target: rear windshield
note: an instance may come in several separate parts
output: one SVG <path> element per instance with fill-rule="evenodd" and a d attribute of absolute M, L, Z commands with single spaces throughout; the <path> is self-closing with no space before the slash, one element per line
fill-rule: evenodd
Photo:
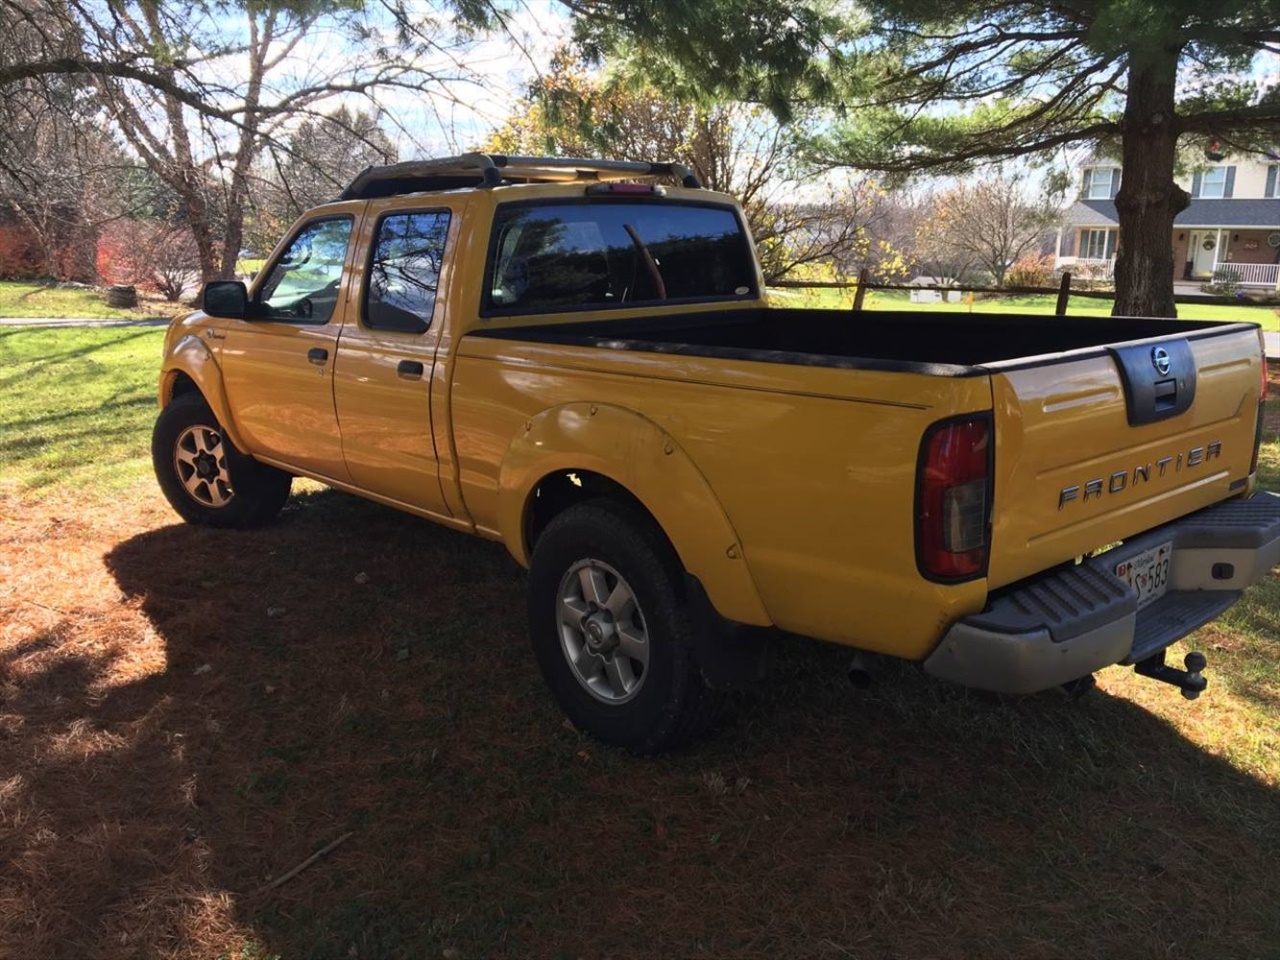
<path fill-rule="evenodd" d="M 736 211 L 729 207 L 654 201 L 581 200 L 572 202 L 501 206 L 496 215 L 486 277 L 485 315 L 608 308 L 670 301 L 741 300 L 756 297 L 754 261 Z"/>

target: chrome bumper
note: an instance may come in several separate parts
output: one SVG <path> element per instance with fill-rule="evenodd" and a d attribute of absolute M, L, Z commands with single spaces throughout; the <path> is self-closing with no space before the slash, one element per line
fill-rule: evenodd
<path fill-rule="evenodd" d="M 1260 493 L 1249 499 L 1228 501 L 1130 539 L 1116 549 L 993 598 L 985 610 L 954 623 L 923 667 L 934 676 L 973 687 L 1009 694 L 1033 693 L 1083 677 L 1107 665 L 1142 662 L 1222 613 L 1238 599 L 1245 588 L 1266 576 L 1280 561 L 1280 494 Z M 1170 582 L 1166 595 L 1139 611 L 1137 593 L 1113 573 L 1117 564 L 1163 542 L 1172 542 Z"/>

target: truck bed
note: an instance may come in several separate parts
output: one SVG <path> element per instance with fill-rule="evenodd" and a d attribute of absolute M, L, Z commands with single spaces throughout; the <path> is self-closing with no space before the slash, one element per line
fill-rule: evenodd
<path fill-rule="evenodd" d="M 783 308 L 533 325 L 474 331 L 470 335 L 548 343 L 817 366 L 892 369 L 946 376 L 966 376 L 997 364 L 1006 369 L 1024 360 L 1102 348 L 1108 345 L 1157 337 L 1178 336 L 1193 340 L 1247 324 L 1144 318 L 1049 317 L 1009 314 L 959 314 L 931 315 L 914 312 L 878 311 L 855 314 L 849 311 Z"/>
<path fill-rule="evenodd" d="M 466 332 L 459 347 L 452 408 L 462 496 L 480 525 L 497 511 L 504 453 L 536 432 L 539 415 L 576 437 L 584 428 L 576 403 L 601 401 L 616 410 L 632 411 L 672 440 L 710 486 L 738 534 L 772 621 L 788 630 L 876 649 L 880 643 L 931 650 L 940 605 L 985 602 L 985 590 L 1004 587 L 1246 491 L 1254 447 L 1261 360 L 1256 325 L 1138 318 L 1105 319 L 758 308 L 577 322 L 522 320 Z M 987 411 L 994 423 L 990 557 L 981 596 L 962 595 L 963 585 L 921 585 L 913 524 L 921 440 L 938 422 Z M 856 612 L 836 601 L 856 585 L 886 600 Z M 609 431 L 620 462 L 634 462 L 626 428 Z M 1165 378 L 1153 360 L 1158 345 L 1174 367 Z M 582 459 L 563 466 L 589 470 L 606 461 Z M 932 590 L 930 606 L 916 606 L 921 589 Z M 929 622 L 905 624 L 918 608 Z M 1155 381 L 1177 388 L 1156 397 Z"/>

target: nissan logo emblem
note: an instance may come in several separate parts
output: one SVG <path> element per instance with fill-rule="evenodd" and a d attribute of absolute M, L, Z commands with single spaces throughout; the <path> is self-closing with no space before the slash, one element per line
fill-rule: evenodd
<path fill-rule="evenodd" d="M 1169 352 L 1164 347 L 1157 347 L 1152 350 L 1152 362 L 1157 372 L 1162 376 L 1167 375 L 1171 368 L 1171 360 Z"/>

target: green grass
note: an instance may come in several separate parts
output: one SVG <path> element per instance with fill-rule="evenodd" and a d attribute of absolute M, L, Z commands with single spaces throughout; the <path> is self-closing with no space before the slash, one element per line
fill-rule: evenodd
<path fill-rule="evenodd" d="M 1180 318 L 1193 320 L 1240 321 L 1259 323 L 1266 331 L 1280 331 L 1280 319 L 1276 307 L 1255 305 L 1230 306 L 1226 305 L 1182 303 L 1178 305 Z M 984 298 L 976 294 L 972 307 L 973 312 L 1053 315 L 1057 299 L 1050 295 L 1021 295 Z M 854 291 L 834 289 L 788 289 L 770 289 L 770 299 L 780 305 L 848 309 L 851 305 Z M 970 308 L 966 293 L 961 303 L 913 304 L 909 301 L 910 294 L 904 291 L 870 291 L 864 302 L 864 310 L 906 310 L 926 312 L 967 313 Z M 1068 315 L 1106 317 L 1110 315 L 1111 301 L 1078 297 L 1071 300 L 1068 307 Z"/>
<path fill-rule="evenodd" d="M 88 489 L 106 494 L 123 490 L 149 476 L 149 432 L 156 413 L 156 386 L 161 357 L 163 328 L 56 328 L 0 327 L 0 484 L 36 493 L 57 488 Z"/>
<path fill-rule="evenodd" d="M 73 318 L 96 319 L 137 319 L 144 316 L 169 316 L 182 310 L 181 305 L 142 302 L 138 309 L 112 308 L 105 303 L 105 291 L 91 288 L 61 287 L 32 282 L 0 281 L 0 318 Z"/>

